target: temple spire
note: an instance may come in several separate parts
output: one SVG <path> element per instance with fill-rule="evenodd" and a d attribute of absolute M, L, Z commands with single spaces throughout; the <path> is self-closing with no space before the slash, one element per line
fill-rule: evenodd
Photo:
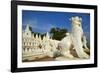
<path fill-rule="evenodd" d="M 46 38 L 49 39 L 50 37 L 48 31 L 46 34 Z"/>
<path fill-rule="evenodd" d="M 26 31 L 30 31 L 30 27 L 28 23 L 26 26 L 25 32 Z"/>

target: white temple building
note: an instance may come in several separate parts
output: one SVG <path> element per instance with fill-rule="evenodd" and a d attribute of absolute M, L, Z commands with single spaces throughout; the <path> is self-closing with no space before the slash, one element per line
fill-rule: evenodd
<path fill-rule="evenodd" d="M 53 57 L 54 52 L 58 51 L 56 50 L 58 49 L 56 49 L 59 42 L 60 41 L 54 40 L 53 41 L 50 37 L 49 33 L 47 32 L 45 37 L 44 35 L 42 39 L 41 36 L 41 35 L 36 34 L 35 36 L 33 32 L 32 34 L 32 30 L 31 30 L 29 25 L 28 24 L 23 32 L 22 39 L 22 52 L 23 50 L 22 54 L 22 58 L 23 60 L 28 59 L 29 60 L 34 58 L 35 60 L 35 57 L 39 57 L 37 58 L 41 57 L 40 58 L 44 56 L 45 56 Z"/>

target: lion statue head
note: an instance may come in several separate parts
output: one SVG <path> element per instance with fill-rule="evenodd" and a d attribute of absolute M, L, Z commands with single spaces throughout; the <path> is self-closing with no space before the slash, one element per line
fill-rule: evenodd
<path fill-rule="evenodd" d="M 82 22 L 82 18 L 77 16 L 73 16 L 75 17 L 71 17 L 71 19 L 70 19 L 72 23 L 73 26 L 81 26 Z"/>

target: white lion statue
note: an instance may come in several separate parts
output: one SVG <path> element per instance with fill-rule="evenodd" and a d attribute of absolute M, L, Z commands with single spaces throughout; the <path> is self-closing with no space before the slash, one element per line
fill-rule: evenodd
<path fill-rule="evenodd" d="M 86 39 L 86 38 L 87 37 L 83 36 L 82 21 L 82 18 L 81 18 L 77 16 L 73 16 L 75 17 L 71 17 L 70 21 L 72 22 L 72 29 L 71 33 L 66 33 L 66 37 L 65 37 L 58 43 L 58 47 L 61 53 L 64 57 L 74 58 L 74 56 L 70 53 L 70 49 L 72 48 L 71 46 L 73 45 L 73 49 L 75 49 L 76 53 L 77 53 L 78 57 L 83 59 L 84 58 L 89 58 L 89 56 L 84 50 L 83 45 L 87 50 L 86 42 L 87 44 Z"/>

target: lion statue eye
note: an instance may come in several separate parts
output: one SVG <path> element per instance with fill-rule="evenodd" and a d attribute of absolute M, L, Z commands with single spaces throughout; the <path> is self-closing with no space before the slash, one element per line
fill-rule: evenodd
<path fill-rule="evenodd" d="M 81 26 L 79 23 L 79 28 Z"/>

